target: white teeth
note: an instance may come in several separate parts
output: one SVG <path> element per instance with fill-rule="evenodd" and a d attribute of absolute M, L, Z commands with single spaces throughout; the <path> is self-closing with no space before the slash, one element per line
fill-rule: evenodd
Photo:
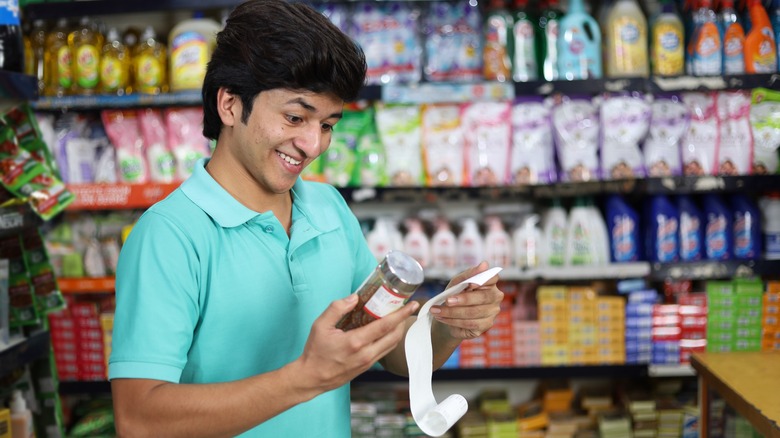
<path fill-rule="evenodd" d="M 293 159 L 293 158 L 283 153 L 277 151 L 277 154 L 287 162 L 294 165 L 298 165 L 301 164 L 301 161 Z"/>

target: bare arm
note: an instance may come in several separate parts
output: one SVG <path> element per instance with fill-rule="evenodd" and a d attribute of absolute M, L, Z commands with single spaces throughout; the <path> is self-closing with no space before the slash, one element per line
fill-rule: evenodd
<path fill-rule="evenodd" d="M 485 332 L 491 327 L 500 310 L 500 305 L 504 295 L 497 287 L 498 277 L 496 276 L 481 286 L 471 285 L 463 292 L 448 299 L 446 305 L 432 306 L 431 311 L 435 319 L 432 327 L 431 338 L 433 349 L 433 370 L 437 369 L 442 366 L 464 339 L 476 338 Z M 379 362 L 389 371 L 402 376 L 408 375 L 404 345 L 403 341 Z M 483 262 L 478 265 L 459 274 L 452 279 L 447 287 L 453 286 L 487 269 L 487 263 Z M 406 320 L 404 334 L 416 319 L 413 315 Z"/>
<path fill-rule="evenodd" d="M 313 325 L 303 353 L 299 358 L 280 369 L 238 381 L 212 384 L 180 384 L 144 379 L 114 379 L 111 383 L 117 430 L 119 437 L 152 436 L 181 437 L 213 437 L 234 436 L 254 427 L 296 405 L 309 400 L 320 394 L 346 384 L 396 347 L 404 333 L 404 322 L 418 307 L 417 303 L 409 303 L 400 311 L 360 328 L 346 332 L 334 327 L 338 320 L 356 305 L 357 298 L 354 294 L 344 299 L 333 302 Z"/>

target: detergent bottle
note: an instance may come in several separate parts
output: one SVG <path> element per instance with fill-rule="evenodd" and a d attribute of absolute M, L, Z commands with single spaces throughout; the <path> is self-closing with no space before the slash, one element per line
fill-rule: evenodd
<path fill-rule="evenodd" d="M 748 0 L 748 7 L 751 23 L 751 29 L 745 39 L 744 56 L 746 73 L 772 73 L 776 72 L 778 68 L 777 61 L 777 48 L 773 30 L 768 16 L 760 0 Z"/>
<path fill-rule="evenodd" d="M 485 80 L 503 82 L 510 81 L 512 75 L 511 54 L 513 50 L 513 17 L 505 7 L 504 0 L 490 0 L 487 10 L 487 15 L 484 28 L 483 65 L 483 75 Z"/>
<path fill-rule="evenodd" d="M 538 48 L 537 53 L 540 58 L 541 76 L 545 81 L 559 80 L 557 43 L 559 32 L 560 19 L 562 18 L 563 14 L 558 5 L 558 0 L 546 0 L 546 4 L 542 9 L 538 21 L 538 28 L 539 36 L 537 46 Z"/>
<path fill-rule="evenodd" d="M 651 33 L 651 42 L 650 46 L 652 62 L 652 71 L 654 75 L 663 76 L 675 76 L 684 74 L 685 51 L 684 40 L 684 25 L 671 0 L 664 0 L 661 5 L 661 11 L 652 24 Z"/>
<path fill-rule="evenodd" d="M 570 0 L 569 8 L 565 16 L 560 20 L 560 32 L 558 40 L 558 68 L 560 76 L 564 79 L 569 80 L 602 78 L 601 33 L 597 21 L 585 11 L 583 0 Z"/>
<path fill-rule="evenodd" d="M 722 6 L 719 16 L 719 20 L 721 28 L 721 37 L 723 42 L 722 69 L 724 74 L 743 74 L 745 70 L 745 64 L 743 54 L 744 50 L 745 36 L 744 31 L 734 7 L 734 0 L 721 0 Z"/>
<path fill-rule="evenodd" d="M 649 73 L 648 50 L 647 21 L 636 0 L 618 0 L 611 9 L 607 17 L 607 27 L 605 31 L 605 67 L 607 77 L 647 77 Z"/>
<path fill-rule="evenodd" d="M 168 38 L 168 46 L 170 55 L 168 59 L 169 63 L 170 87 L 171 91 L 190 90 L 194 89 L 199 90 L 202 86 L 207 64 L 216 44 L 216 35 L 221 26 L 214 20 L 204 17 L 201 12 L 195 12 L 193 18 L 185 20 L 177 24 L 171 31 Z"/>
<path fill-rule="evenodd" d="M 534 21 L 528 8 L 528 0 L 516 0 L 514 5 L 513 28 L 513 39 L 514 47 L 512 55 L 512 64 L 513 80 L 517 82 L 533 81 L 539 79 L 536 46 L 536 39 Z"/>
<path fill-rule="evenodd" d="M 691 74 L 698 76 L 713 76 L 722 74 L 722 42 L 717 23 L 717 17 L 712 7 L 712 0 L 699 0 L 699 4 L 693 15 L 693 24 L 694 28 L 692 36 L 689 43 L 689 52 L 691 68 Z"/>

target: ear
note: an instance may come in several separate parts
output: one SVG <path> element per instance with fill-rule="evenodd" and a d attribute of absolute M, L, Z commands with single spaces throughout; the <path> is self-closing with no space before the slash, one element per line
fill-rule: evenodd
<path fill-rule="evenodd" d="M 235 95 L 229 92 L 224 87 L 220 87 L 217 96 L 217 110 L 222 122 L 226 126 L 233 126 L 241 120 L 242 107 L 241 106 L 241 100 Z"/>

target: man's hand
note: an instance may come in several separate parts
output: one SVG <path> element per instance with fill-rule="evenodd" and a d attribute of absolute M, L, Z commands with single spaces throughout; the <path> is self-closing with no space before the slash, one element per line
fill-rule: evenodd
<path fill-rule="evenodd" d="M 503 292 L 497 288 L 498 276 L 494 276 L 482 286 L 471 284 L 464 291 L 449 298 L 444 305 L 431 307 L 430 311 L 435 320 L 445 325 L 450 337 L 461 340 L 476 338 L 491 328 L 498 313 L 504 296 Z M 448 288 L 488 269 L 488 265 L 485 261 L 478 265 L 463 272 L 454 277 L 447 286 Z"/>

